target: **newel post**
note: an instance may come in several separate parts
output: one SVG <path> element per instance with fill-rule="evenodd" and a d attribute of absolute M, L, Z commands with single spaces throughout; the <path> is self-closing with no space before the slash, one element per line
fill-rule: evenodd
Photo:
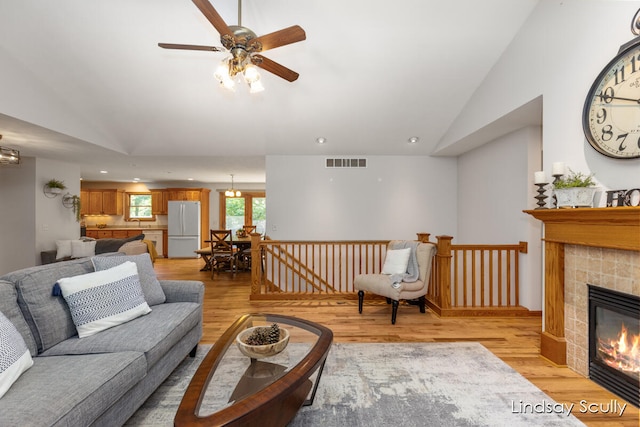
<path fill-rule="evenodd" d="M 440 305 L 443 310 L 451 307 L 451 263 L 452 255 L 451 246 L 452 236 L 436 236 L 437 240 L 436 266 L 437 276 L 440 288 Z"/>
<path fill-rule="evenodd" d="M 261 280 L 260 276 L 261 272 L 261 268 L 262 260 L 260 248 L 261 234 L 259 233 L 250 233 L 251 241 L 251 294 L 256 295 L 260 294 L 261 290 L 260 284 Z"/>

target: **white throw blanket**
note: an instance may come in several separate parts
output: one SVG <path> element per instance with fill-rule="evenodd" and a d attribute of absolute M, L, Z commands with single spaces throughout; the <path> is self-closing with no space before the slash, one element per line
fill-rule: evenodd
<path fill-rule="evenodd" d="M 415 241 L 399 241 L 391 244 L 389 249 L 401 249 L 410 248 L 410 254 L 407 267 L 407 271 L 403 274 L 393 274 L 389 276 L 392 284 L 396 284 L 400 282 L 414 282 L 418 280 L 419 276 L 419 264 L 418 264 L 416 252 L 419 242 Z"/>

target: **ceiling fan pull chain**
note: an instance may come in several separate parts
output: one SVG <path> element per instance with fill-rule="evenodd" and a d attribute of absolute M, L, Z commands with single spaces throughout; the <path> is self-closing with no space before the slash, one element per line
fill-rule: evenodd
<path fill-rule="evenodd" d="M 242 0 L 238 0 L 238 26 L 242 26 Z"/>

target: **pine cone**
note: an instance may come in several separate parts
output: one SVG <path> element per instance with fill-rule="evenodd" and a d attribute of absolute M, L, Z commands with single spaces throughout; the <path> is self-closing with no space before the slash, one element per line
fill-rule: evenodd
<path fill-rule="evenodd" d="M 268 336 L 268 342 L 271 343 L 277 343 L 280 339 L 280 331 L 279 326 L 275 323 L 274 322 L 269 329 Z"/>
<path fill-rule="evenodd" d="M 280 339 L 280 333 L 279 326 L 275 323 L 268 327 L 257 328 L 245 339 L 245 343 L 249 345 L 263 345 L 277 343 Z"/>

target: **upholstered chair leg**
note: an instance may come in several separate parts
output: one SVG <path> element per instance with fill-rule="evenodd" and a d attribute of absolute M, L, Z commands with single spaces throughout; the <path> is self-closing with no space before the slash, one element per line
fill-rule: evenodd
<path fill-rule="evenodd" d="M 387 296 L 386 300 L 387 304 L 391 304 L 392 301 L 390 297 L 389 299 Z"/>
<path fill-rule="evenodd" d="M 399 301 L 395 300 L 393 300 L 392 303 L 392 316 L 391 323 L 394 324 L 396 323 L 397 311 L 398 311 Z"/>
<path fill-rule="evenodd" d="M 358 305 L 360 315 L 362 313 L 363 305 L 364 291 L 360 290 L 358 292 Z"/>
<path fill-rule="evenodd" d="M 419 296 L 419 306 L 421 314 L 426 312 L 425 307 L 426 300 L 425 296 L 421 296 L 420 298 Z"/>

